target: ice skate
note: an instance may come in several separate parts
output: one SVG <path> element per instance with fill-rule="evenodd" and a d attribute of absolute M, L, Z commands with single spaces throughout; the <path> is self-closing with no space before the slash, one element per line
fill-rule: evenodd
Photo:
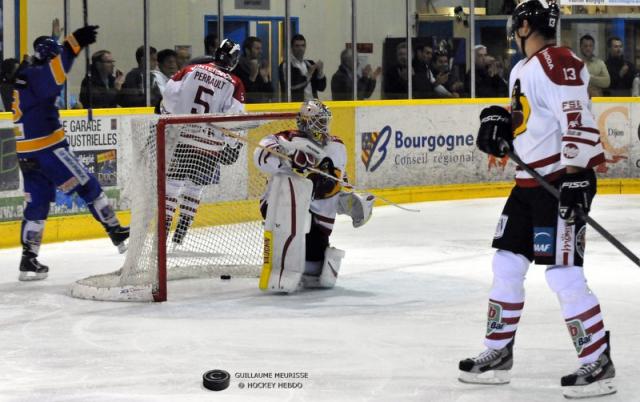
<path fill-rule="evenodd" d="M 129 238 L 130 232 L 128 227 L 117 226 L 113 228 L 109 229 L 108 234 L 113 244 L 117 247 L 120 254 L 126 253 L 127 247 L 125 241 Z"/>
<path fill-rule="evenodd" d="M 30 253 L 24 253 L 22 257 L 20 264 L 19 271 L 20 271 L 19 278 L 20 281 L 29 281 L 42 280 L 47 278 L 48 274 L 48 266 L 43 265 L 38 262 L 36 254 Z"/>
<path fill-rule="evenodd" d="M 510 370 L 513 365 L 513 350 L 514 338 L 502 349 L 488 349 L 476 357 L 463 360 L 459 362 L 460 375 L 458 380 L 465 383 L 484 384 L 506 384 L 510 382 Z"/>
<path fill-rule="evenodd" d="M 614 383 L 615 372 L 615 368 L 610 356 L 609 332 L 607 331 L 605 335 L 607 347 L 595 362 L 584 364 L 573 373 L 561 378 L 561 383 L 564 396 L 570 399 L 586 398 L 590 397 L 606 395 L 615 393 L 617 390 Z"/>

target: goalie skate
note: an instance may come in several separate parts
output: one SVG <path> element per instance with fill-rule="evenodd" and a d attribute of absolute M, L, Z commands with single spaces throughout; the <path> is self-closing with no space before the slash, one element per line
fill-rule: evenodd
<path fill-rule="evenodd" d="M 460 372 L 459 381 L 464 383 L 483 384 L 506 384 L 510 382 L 510 370 L 513 365 L 513 348 L 514 340 L 512 339 L 503 349 L 488 349 L 476 357 L 467 359 L 460 361 L 459 366 Z"/>
<path fill-rule="evenodd" d="M 615 372 L 615 368 L 610 356 L 609 332 L 607 331 L 605 337 L 606 337 L 607 347 L 595 362 L 584 364 L 573 373 L 566 376 L 562 377 L 561 382 L 563 393 L 566 398 L 573 399 L 587 398 L 592 397 L 606 395 L 615 393 L 617 390 L 614 383 Z"/>

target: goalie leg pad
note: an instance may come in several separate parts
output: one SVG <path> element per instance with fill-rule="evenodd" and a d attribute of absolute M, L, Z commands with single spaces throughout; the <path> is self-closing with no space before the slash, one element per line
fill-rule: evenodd
<path fill-rule="evenodd" d="M 339 194 L 337 212 L 339 214 L 344 214 L 350 216 L 352 220 L 353 227 L 357 228 L 367 223 L 371 216 L 373 205 L 375 201 L 375 196 L 367 193 L 363 194 L 359 194 L 351 192 L 342 192 Z"/>
<path fill-rule="evenodd" d="M 334 287 L 340 270 L 341 262 L 345 255 L 345 251 L 332 247 L 328 247 L 325 251 L 325 256 L 321 271 L 317 274 L 317 270 L 314 270 L 313 262 L 307 261 L 307 268 L 303 277 L 303 284 L 305 288 L 323 288 L 328 289 Z"/>
<path fill-rule="evenodd" d="M 276 174 L 270 179 L 269 194 L 267 202 L 268 206 L 265 223 L 264 246 L 264 262 L 259 284 L 260 289 L 266 291 L 291 293 L 298 289 L 305 266 L 305 243 L 306 233 L 309 229 L 310 221 L 309 209 L 311 200 L 312 186 L 311 181 L 296 175 Z"/>

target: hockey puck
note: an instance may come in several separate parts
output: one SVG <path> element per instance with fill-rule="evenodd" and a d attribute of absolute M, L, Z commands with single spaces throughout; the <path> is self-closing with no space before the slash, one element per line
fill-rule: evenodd
<path fill-rule="evenodd" d="M 203 375 L 203 386 L 208 389 L 214 391 L 220 391 L 224 390 L 229 387 L 230 383 L 230 375 L 227 371 L 216 369 L 205 372 Z"/>
<path fill-rule="evenodd" d="M 225 280 L 229 280 L 231 279 L 231 275 L 228 275 L 224 274 L 226 275 L 222 275 L 221 274 L 220 279 Z"/>

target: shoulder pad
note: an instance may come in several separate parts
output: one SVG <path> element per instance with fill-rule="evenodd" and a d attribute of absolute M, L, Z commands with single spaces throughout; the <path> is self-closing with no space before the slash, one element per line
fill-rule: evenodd
<path fill-rule="evenodd" d="M 552 82 L 558 85 L 575 86 L 585 85 L 581 78 L 581 74 L 584 64 L 572 51 L 564 47 L 547 47 L 539 52 L 535 55 L 547 76 Z"/>

